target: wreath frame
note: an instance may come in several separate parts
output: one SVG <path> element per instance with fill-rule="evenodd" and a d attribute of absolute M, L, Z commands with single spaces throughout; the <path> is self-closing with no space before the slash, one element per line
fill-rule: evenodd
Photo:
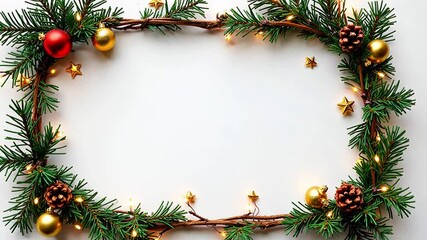
<path fill-rule="evenodd" d="M 59 181 L 71 187 L 73 199 L 64 206 L 52 211 L 67 224 L 89 229 L 89 239 L 159 239 L 163 233 L 175 228 L 197 226 L 224 228 L 224 237 L 228 240 L 250 239 L 255 229 L 266 229 L 282 226 L 287 234 L 292 233 L 294 237 L 307 230 L 314 230 L 326 239 L 342 232 L 347 232 L 346 239 L 387 239 L 393 232 L 388 222 L 396 212 L 399 217 L 408 217 L 415 202 L 409 189 L 400 187 L 398 183 L 404 172 L 399 165 L 409 142 L 401 128 L 386 126 L 394 112 L 397 117 L 407 112 L 415 103 L 413 91 L 399 87 L 399 81 L 388 82 L 395 72 L 390 55 L 384 62 L 369 62 L 371 53 L 367 45 L 376 38 L 389 42 L 394 40 L 391 28 L 396 22 L 393 10 L 381 1 L 369 3 L 369 8 L 354 13 L 353 17 L 346 16 L 345 2 L 338 0 L 249 0 L 249 10 L 231 9 L 229 13 L 218 15 L 216 20 L 198 20 L 199 15 L 203 17 L 207 2 L 203 0 L 176 0 L 170 5 L 159 0 L 150 1 L 156 9 L 147 8 L 141 12 L 141 19 L 126 19 L 121 17 L 123 11 L 119 8 L 102 8 L 107 0 L 28 0 L 29 8 L 25 10 L 0 14 L 0 41 L 2 45 L 15 46 L 16 50 L 4 61 L 2 66 L 10 69 L 2 72 L 5 78 L 25 94 L 20 100 L 12 100 L 11 109 L 15 115 L 8 115 L 12 130 L 7 130 L 12 146 L 0 146 L 0 169 L 15 185 L 14 190 L 19 194 L 11 200 L 12 207 L 6 211 L 11 213 L 3 219 L 13 232 L 18 229 L 23 235 L 31 231 L 34 224 L 50 205 L 44 196 L 47 189 Z M 186 212 L 178 205 L 164 201 L 155 213 L 149 214 L 141 209 L 140 205 L 129 211 L 124 211 L 106 198 L 98 198 L 96 191 L 84 188 L 87 183 L 73 174 L 70 167 L 48 164 L 48 157 L 62 152 L 64 137 L 59 137 L 60 128 L 54 128 L 50 123 L 43 126 L 42 119 L 43 115 L 57 110 L 59 101 L 53 95 L 59 88 L 47 82 L 50 69 L 58 60 L 45 53 L 40 35 L 54 29 L 61 29 L 70 34 L 73 43 L 88 43 L 101 23 L 112 30 L 140 30 L 147 29 L 164 33 L 180 30 L 183 25 L 211 30 L 224 28 L 226 36 L 233 35 L 263 34 L 264 38 L 274 42 L 289 31 L 298 30 L 303 38 L 317 38 L 328 47 L 331 52 L 344 56 L 338 67 L 343 73 L 342 81 L 355 89 L 359 93 L 364 104 L 362 123 L 348 129 L 351 136 L 349 146 L 360 151 L 360 158 L 354 168 L 358 176 L 356 179 L 350 178 L 345 182 L 362 190 L 364 202 L 361 210 L 349 213 L 340 208 L 334 199 L 319 207 L 302 203 L 294 203 L 295 207 L 290 213 L 267 216 L 259 216 L 254 213 L 213 220 L 200 216 L 191 207 L 191 202 L 186 203 L 193 211 Z M 359 48 L 349 53 L 340 46 L 339 33 L 349 22 L 360 26 L 365 34 Z M 382 215 L 380 209 L 385 209 L 389 216 Z M 188 220 L 187 215 L 192 215 L 197 220 Z"/>

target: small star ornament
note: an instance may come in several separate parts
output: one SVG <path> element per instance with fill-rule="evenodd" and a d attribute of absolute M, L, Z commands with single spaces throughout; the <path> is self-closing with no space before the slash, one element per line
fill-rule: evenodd
<path fill-rule="evenodd" d="M 354 112 L 353 106 L 355 102 L 354 101 L 350 101 L 345 97 L 344 97 L 341 103 L 338 104 L 338 105 L 342 110 L 342 114 L 344 115 L 350 112 Z"/>
<path fill-rule="evenodd" d="M 75 63 L 71 61 L 69 66 L 66 70 L 66 72 L 70 73 L 72 78 L 73 78 L 74 80 L 77 75 L 82 75 L 82 73 L 80 69 L 81 69 L 82 65 L 80 64 L 75 64 Z"/>
<path fill-rule="evenodd" d="M 187 203 L 194 203 L 196 198 L 196 194 L 195 196 L 191 191 L 188 191 L 185 196 L 185 197 L 187 201 Z"/>
<path fill-rule="evenodd" d="M 259 198 L 259 196 L 255 193 L 257 192 L 253 191 L 248 195 L 248 199 L 249 198 L 251 202 L 256 202 Z"/>
<path fill-rule="evenodd" d="M 305 66 L 312 69 L 317 66 L 317 62 L 315 61 L 315 57 L 313 56 L 312 58 L 308 57 L 305 58 Z"/>
<path fill-rule="evenodd" d="M 157 10 L 163 6 L 164 4 L 162 0 L 152 0 L 149 2 L 149 6 L 155 8 Z"/>

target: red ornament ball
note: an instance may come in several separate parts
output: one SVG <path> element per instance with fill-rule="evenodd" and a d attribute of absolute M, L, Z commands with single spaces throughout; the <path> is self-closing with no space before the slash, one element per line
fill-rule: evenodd
<path fill-rule="evenodd" d="M 63 58 L 69 54 L 72 48 L 72 43 L 71 36 L 66 32 L 62 30 L 58 29 L 54 29 L 46 33 L 44 41 L 44 49 L 47 54 L 54 58 Z"/>

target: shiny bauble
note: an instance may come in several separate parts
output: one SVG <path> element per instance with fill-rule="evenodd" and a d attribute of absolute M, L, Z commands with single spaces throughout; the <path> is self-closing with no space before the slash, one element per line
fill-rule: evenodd
<path fill-rule="evenodd" d="M 377 39 L 370 42 L 367 47 L 370 53 L 369 57 L 368 57 L 371 62 L 378 64 L 383 62 L 389 57 L 390 51 L 388 44 L 383 40 L 381 40 Z"/>
<path fill-rule="evenodd" d="M 45 34 L 44 43 L 43 42 L 45 52 L 50 56 L 57 59 L 66 57 L 71 51 L 72 47 L 72 43 L 71 36 L 66 32 L 62 30 L 58 29 L 53 29 Z"/>
<path fill-rule="evenodd" d="M 99 27 L 92 38 L 92 40 L 93 46 L 98 50 L 102 52 L 106 52 L 111 50 L 114 48 L 116 40 L 115 39 L 115 35 L 113 31 L 111 29 L 103 27 Z"/>
<path fill-rule="evenodd" d="M 327 206 L 328 204 L 328 200 L 326 192 L 327 192 L 328 188 L 325 186 L 315 186 L 311 187 L 307 190 L 305 198 L 307 205 L 314 208 L 322 208 Z"/>
<path fill-rule="evenodd" d="M 36 226 L 37 231 L 42 235 L 46 237 L 54 237 L 58 235 L 61 232 L 63 224 L 62 220 L 59 215 L 53 212 L 48 212 L 43 214 L 37 219 Z"/>

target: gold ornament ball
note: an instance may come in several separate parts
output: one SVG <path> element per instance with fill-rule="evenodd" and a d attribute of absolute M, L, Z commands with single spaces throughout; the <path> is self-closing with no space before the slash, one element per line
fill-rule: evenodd
<path fill-rule="evenodd" d="M 48 212 L 43 214 L 37 219 L 36 226 L 37 231 L 42 235 L 46 237 L 54 237 L 58 235 L 61 231 L 63 225 L 62 220 L 58 214 L 52 212 Z"/>
<path fill-rule="evenodd" d="M 390 51 L 388 44 L 383 40 L 381 40 L 377 39 L 370 42 L 367 47 L 371 54 L 370 55 L 368 58 L 373 62 L 378 64 L 383 62 L 389 57 Z"/>
<path fill-rule="evenodd" d="M 97 30 L 92 39 L 93 46 L 100 51 L 105 52 L 109 51 L 114 48 L 116 40 L 115 41 L 115 36 L 114 32 L 110 29 L 108 28 L 102 27 L 98 29 Z"/>
<path fill-rule="evenodd" d="M 307 204 L 311 207 L 316 208 L 320 208 L 324 207 L 328 205 L 328 200 L 326 192 L 327 192 L 328 188 L 325 186 L 314 186 L 312 187 L 311 187 L 307 190 L 305 198 Z"/>

